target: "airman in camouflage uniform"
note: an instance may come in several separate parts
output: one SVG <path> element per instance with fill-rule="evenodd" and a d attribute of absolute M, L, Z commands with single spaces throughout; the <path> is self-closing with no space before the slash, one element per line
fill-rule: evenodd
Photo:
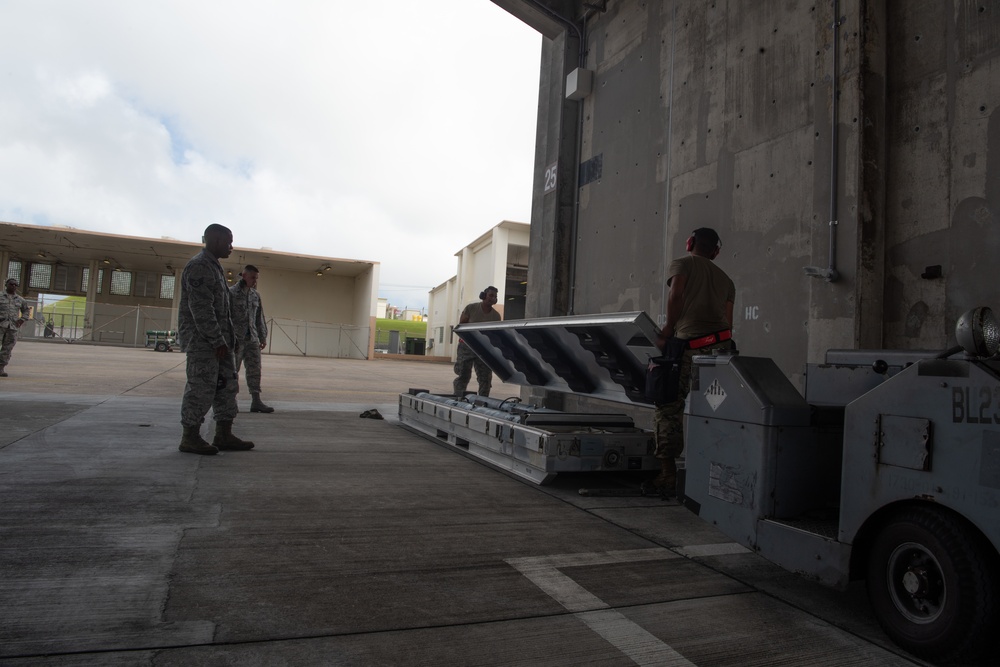
<path fill-rule="evenodd" d="M 233 235 L 229 229 L 214 223 L 204 231 L 205 249 L 188 262 L 181 275 L 181 292 L 178 316 L 178 333 L 182 349 L 187 355 L 187 382 L 182 402 L 181 421 L 184 430 L 179 449 L 183 452 L 212 455 L 221 450 L 250 450 L 255 444 L 232 435 L 232 425 L 238 410 L 236 399 L 238 387 L 234 355 L 234 332 L 231 319 L 230 294 L 220 259 L 231 255 Z M 211 406 L 214 413 L 216 432 L 212 445 L 200 436 L 201 425 Z"/>
<path fill-rule="evenodd" d="M 721 250 L 721 240 L 716 231 L 710 228 L 699 228 L 694 231 L 687 241 L 688 256 L 675 259 L 667 269 L 667 282 L 670 288 L 667 300 L 665 324 L 660 334 L 659 347 L 665 351 L 683 350 L 678 356 L 680 376 L 677 397 L 673 402 L 657 406 L 654 415 L 656 448 L 655 456 L 661 460 L 661 473 L 650 483 L 644 484 L 644 491 L 651 486 L 665 497 L 676 495 L 676 461 L 684 448 L 683 417 L 686 398 L 689 392 L 693 356 L 735 349 L 731 334 L 736 286 L 726 273 L 713 262 Z"/>
<path fill-rule="evenodd" d="M 15 292 L 19 284 L 17 279 L 9 278 L 5 284 L 5 292 L 0 293 L 0 377 L 8 377 L 5 368 L 9 362 L 13 348 L 17 341 L 18 330 L 28 318 L 30 310 L 27 302 Z"/>
<path fill-rule="evenodd" d="M 464 397 L 474 368 L 478 384 L 478 396 L 489 396 L 492 382 L 492 371 L 465 342 L 460 340 L 457 349 L 454 370 L 456 376 L 453 382 L 453 394 L 458 397 Z M 459 324 L 498 321 L 502 321 L 502 316 L 494 307 L 498 300 L 498 291 L 496 287 L 490 285 L 478 295 L 481 301 L 468 304 L 464 309 L 459 320 Z"/>
<path fill-rule="evenodd" d="M 266 347 L 267 329 L 259 294 L 256 287 L 260 271 L 254 265 L 246 265 L 240 275 L 241 279 L 230 288 L 232 308 L 232 319 L 236 334 L 237 344 L 235 359 L 237 375 L 241 366 L 245 366 L 246 382 L 252 397 L 251 412 L 272 413 L 275 409 L 265 404 L 260 400 L 261 384 L 261 351 Z"/>

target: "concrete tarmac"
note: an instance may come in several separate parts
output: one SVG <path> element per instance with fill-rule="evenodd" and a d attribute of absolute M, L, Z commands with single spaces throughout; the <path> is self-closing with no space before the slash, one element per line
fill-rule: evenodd
<path fill-rule="evenodd" d="M 450 365 L 381 360 L 365 361 L 264 356 L 263 398 L 278 410 L 272 414 L 240 413 L 233 432 L 256 443 L 255 450 L 204 457 L 178 452 L 180 398 L 185 381 L 183 353 L 22 340 L 16 347 L 0 394 L 0 665 L 567 665 L 696 665 L 702 667 L 768 665 L 923 665 L 889 642 L 871 615 L 862 584 L 839 593 L 790 575 L 737 545 L 674 502 L 633 496 L 580 496 L 580 487 L 635 490 L 638 479 L 600 474 L 561 475 L 548 487 L 533 486 L 406 430 L 397 423 L 397 395 L 414 386 L 447 393 L 453 376 Z M 493 396 L 517 396 L 517 387 L 498 384 Z M 373 407 L 386 417 L 382 421 L 358 418 Z M 240 394 L 241 409 L 249 410 L 249 396 Z"/>

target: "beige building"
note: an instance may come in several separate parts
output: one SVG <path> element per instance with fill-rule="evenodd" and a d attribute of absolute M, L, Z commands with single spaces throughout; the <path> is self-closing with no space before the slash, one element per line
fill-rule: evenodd
<path fill-rule="evenodd" d="M 467 304 L 479 300 L 479 293 L 487 286 L 495 286 L 499 290 L 497 309 L 505 319 L 523 319 L 527 281 L 529 225 L 521 222 L 503 221 L 456 253 L 457 261 L 457 274 L 429 292 L 426 354 L 454 358 L 458 341 L 451 332 L 453 326 L 457 325 L 461 312 Z"/>
<path fill-rule="evenodd" d="M 23 296 L 36 302 L 35 320 L 22 329 L 22 337 L 45 336 L 40 298 L 71 296 L 86 297 L 80 313 L 53 315 L 49 333 L 65 340 L 140 346 L 148 341 L 147 331 L 176 330 L 181 271 L 189 259 L 201 251 L 202 245 L 163 237 L 156 239 L 113 235 L 69 228 L 0 223 L 0 276 L 19 278 Z M 254 249 L 235 247 L 231 256 L 221 262 L 231 283 L 237 280 L 244 264 L 254 264 L 261 272 L 259 288 L 270 332 L 266 353 L 368 359 L 373 355 L 379 266 L 377 262 L 291 254 L 266 248 Z"/>

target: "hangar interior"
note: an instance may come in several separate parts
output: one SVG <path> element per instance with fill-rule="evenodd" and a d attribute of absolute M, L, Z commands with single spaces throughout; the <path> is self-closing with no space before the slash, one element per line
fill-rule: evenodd
<path fill-rule="evenodd" d="M 526 314 L 535 317 L 643 310 L 662 324 L 669 261 L 685 254 L 685 241 L 695 227 L 717 228 L 724 244 L 717 262 L 736 282 L 735 337 L 743 354 L 772 357 L 801 390 L 805 363 L 821 361 L 830 348 L 945 349 L 952 344 L 957 315 L 975 306 L 998 305 L 993 266 L 1000 243 L 1000 50 L 1000 7 L 995 3 L 967 0 L 820 0 L 815 2 L 704 0 L 492 0 L 543 34 Z"/>
<path fill-rule="evenodd" d="M 40 295 L 85 297 L 84 312 L 53 324 L 50 334 L 64 340 L 139 346 L 148 343 L 147 331 L 176 330 L 180 295 L 179 284 L 182 270 L 189 259 L 201 251 L 202 245 L 165 238 L 155 239 L 112 235 L 69 228 L 0 223 L 0 275 L 19 278 L 22 296 L 37 303 Z M 252 264 L 261 270 L 259 289 L 270 333 L 265 353 L 367 359 L 373 356 L 379 264 L 375 262 L 290 254 L 266 249 L 234 248 L 232 255 L 221 262 L 231 283 L 237 280 L 244 264 Z M 46 337 L 45 322 L 39 312 L 20 334 L 25 337 Z"/>

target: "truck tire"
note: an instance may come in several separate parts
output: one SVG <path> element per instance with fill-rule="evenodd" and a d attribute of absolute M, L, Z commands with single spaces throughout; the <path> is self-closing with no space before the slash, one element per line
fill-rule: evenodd
<path fill-rule="evenodd" d="M 893 641 L 910 652 L 925 659 L 940 658 L 975 660 L 992 639 L 990 631 L 996 628 L 998 595 L 993 555 L 988 552 L 980 539 L 951 515 L 929 508 L 910 508 L 897 514 L 879 530 L 873 541 L 867 567 L 867 587 L 869 599 L 880 625 Z"/>
<path fill-rule="evenodd" d="M 168 350 L 168 346 L 166 342 L 157 342 L 155 345 L 155 351 L 164 352 Z"/>

